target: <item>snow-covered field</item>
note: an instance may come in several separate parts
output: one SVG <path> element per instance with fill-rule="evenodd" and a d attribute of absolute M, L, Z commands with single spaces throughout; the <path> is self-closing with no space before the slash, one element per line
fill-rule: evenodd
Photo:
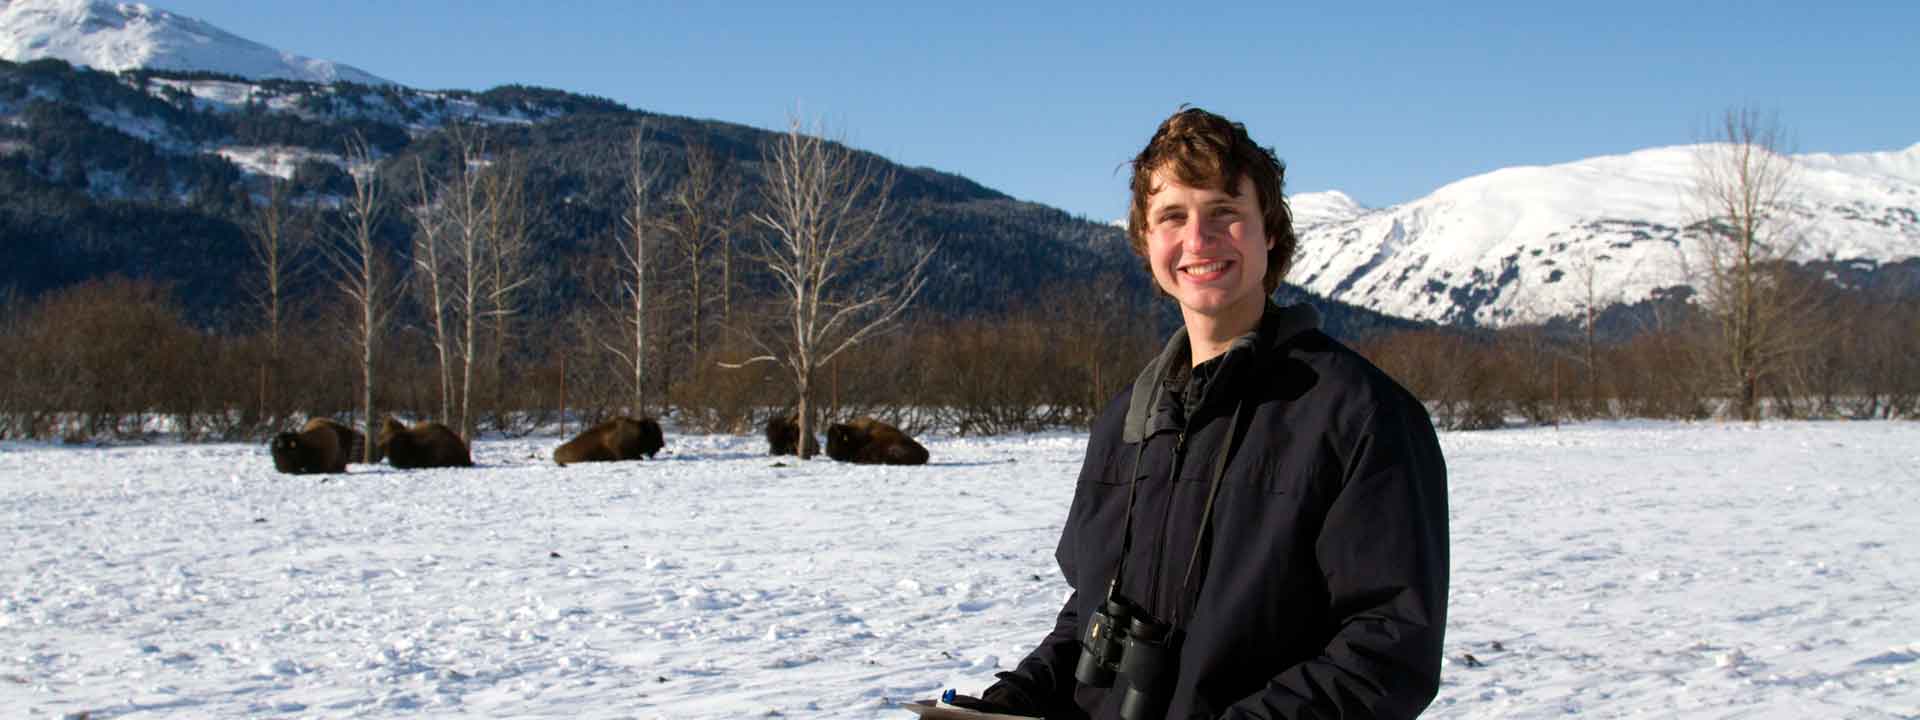
<path fill-rule="evenodd" d="M 913 469 L 770 460 L 758 438 L 672 435 L 659 461 L 557 468 L 546 459 L 557 438 L 480 442 L 477 469 L 403 472 L 364 465 L 331 480 L 276 475 L 261 445 L 165 445 L 100 449 L 0 444 L 0 715 L 11 717 L 467 716 L 907 718 L 890 704 L 952 687 L 975 691 L 1018 660 L 1048 626 L 1065 593 L 1051 557 L 1085 441 L 1071 434 L 928 440 L 936 463 Z M 1734 425 L 1633 422 L 1442 435 L 1451 471 L 1454 581 L 1444 684 L 1429 717 L 1913 718 L 1920 709 L 1920 423 Z"/>

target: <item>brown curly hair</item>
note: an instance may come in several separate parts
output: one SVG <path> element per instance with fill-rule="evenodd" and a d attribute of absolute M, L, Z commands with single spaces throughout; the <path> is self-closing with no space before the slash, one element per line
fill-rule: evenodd
<path fill-rule="evenodd" d="M 1133 159 L 1132 195 L 1127 232 L 1132 249 L 1145 260 L 1146 256 L 1146 214 L 1151 196 L 1159 189 L 1151 184 L 1154 173 L 1164 168 L 1185 185 L 1222 191 L 1237 196 L 1242 177 L 1251 178 L 1259 202 L 1266 237 L 1274 242 L 1268 253 L 1266 272 L 1262 281 L 1268 295 L 1274 292 L 1291 266 L 1298 242 L 1291 223 L 1291 213 L 1283 194 L 1285 166 L 1270 149 L 1256 144 L 1242 124 L 1198 108 L 1184 106 L 1162 123 L 1145 148 Z"/>

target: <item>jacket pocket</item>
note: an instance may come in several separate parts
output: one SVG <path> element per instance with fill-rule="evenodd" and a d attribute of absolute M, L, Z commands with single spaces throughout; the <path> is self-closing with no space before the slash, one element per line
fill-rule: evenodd
<path fill-rule="evenodd" d="M 1239 478 L 1239 485 L 1266 495 L 1304 495 L 1325 467 L 1323 458 L 1311 455 L 1303 456 L 1300 452 L 1266 452 L 1254 463 L 1249 466 L 1252 472 Z"/>

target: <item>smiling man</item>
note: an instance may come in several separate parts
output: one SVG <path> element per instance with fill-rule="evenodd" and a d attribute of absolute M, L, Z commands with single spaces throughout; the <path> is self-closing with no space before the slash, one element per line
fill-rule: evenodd
<path fill-rule="evenodd" d="M 1420 402 L 1368 362 L 1318 329 L 1318 314 L 1307 305 L 1280 307 L 1268 300 L 1289 267 L 1297 242 L 1284 196 L 1284 168 L 1271 151 L 1254 143 L 1242 125 L 1199 109 L 1184 109 L 1165 121 L 1133 163 L 1129 237 L 1162 291 L 1179 304 L 1184 322 L 1155 361 L 1096 419 L 1056 557 L 1072 590 L 1052 631 L 1029 656 L 978 697 L 956 696 L 952 703 L 986 711 L 1054 718 L 1404 718 L 1418 715 L 1438 692 L 1449 569 L 1445 465 L 1430 421 Z"/>

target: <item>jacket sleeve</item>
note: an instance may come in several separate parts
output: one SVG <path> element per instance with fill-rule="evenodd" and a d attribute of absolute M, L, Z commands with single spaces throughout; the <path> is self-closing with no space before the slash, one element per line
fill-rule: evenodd
<path fill-rule="evenodd" d="M 1240 700 L 1223 714 L 1228 718 L 1411 718 L 1420 714 L 1436 695 L 1440 679 L 1449 577 L 1448 514 L 1445 465 L 1430 420 L 1416 399 L 1401 393 L 1399 401 L 1378 405 L 1358 427 L 1338 493 L 1330 502 L 1314 551 L 1325 578 L 1334 633 L 1317 657 L 1283 670 L 1258 694 Z"/>

